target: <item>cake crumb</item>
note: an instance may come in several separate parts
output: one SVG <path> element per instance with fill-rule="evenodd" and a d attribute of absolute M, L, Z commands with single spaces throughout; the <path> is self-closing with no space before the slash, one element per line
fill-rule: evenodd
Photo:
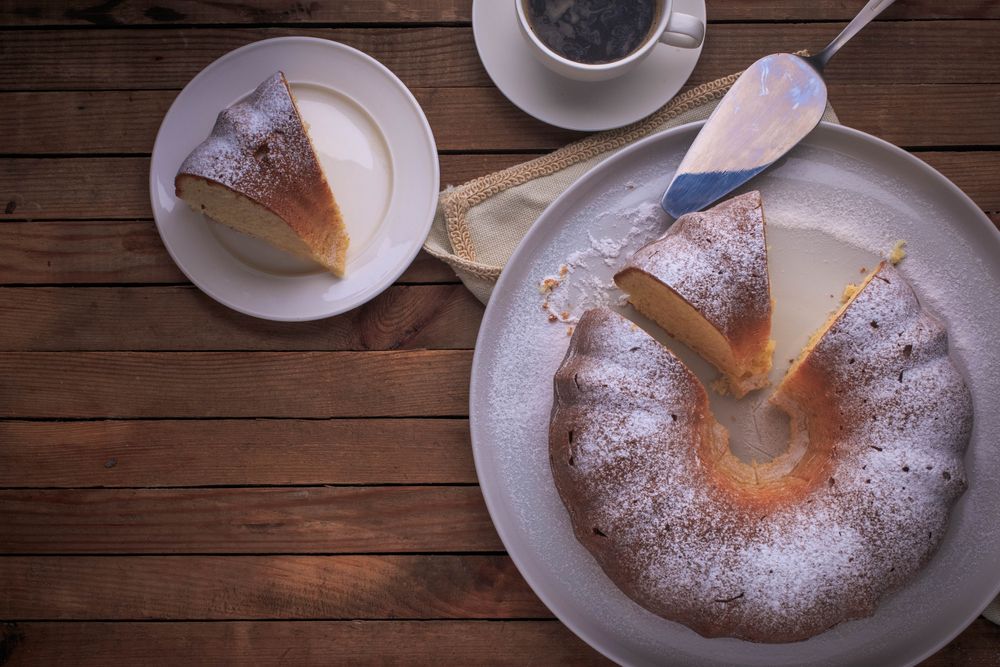
<path fill-rule="evenodd" d="M 564 321 L 568 321 L 570 316 L 568 311 L 562 311 L 559 315 L 560 318 Z"/>
<path fill-rule="evenodd" d="M 568 336 L 572 336 L 574 331 L 574 326 L 567 326 L 566 331 L 566 335 Z"/>
<path fill-rule="evenodd" d="M 907 254 L 904 248 L 906 244 L 906 240 L 900 239 L 895 244 L 891 250 L 888 257 L 891 264 L 895 266 L 901 262 L 905 258 Z"/>
<path fill-rule="evenodd" d="M 560 277 L 564 277 L 568 274 L 569 270 L 569 267 L 565 264 L 564 264 L 560 266 L 559 271 L 559 275 Z"/>
<path fill-rule="evenodd" d="M 548 317 L 548 321 L 550 322 L 554 322 L 558 321 L 558 317 L 554 314 L 549 313 Z"/>
<path fill-rule="evenodd" d="M 845 303 L 851 299 L 858 291 L 860 287 L 856 284 L 850 283 L 845 286 L 843 293 L 841 297 L 841 303 Z"/>
<path fill-rule="evenodd" d="M 724 376 L 719 376 L 710 385 L 715 392 L 721 396 L 728 396 L 731 392 L 730 384 Z"/>
<path fill-rule="evenodd" d="M 539 293 L 546 294 L 552 292 L 562 282 L 558 279 L 553 277 L 547 277 L 542 280 L 539 286 Z"/>
<path fill-rule="evenodd" d="M 863 265 L 860 269 L 860 273 L 862 274 L 866 274 L 868 271 L 869 270 L 865 267 Z"/>

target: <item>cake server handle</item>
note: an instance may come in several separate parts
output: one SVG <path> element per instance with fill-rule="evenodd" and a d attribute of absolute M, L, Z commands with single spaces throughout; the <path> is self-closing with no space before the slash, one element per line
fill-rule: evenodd
<path fill-rule="evenodd" d="M 839 50 L 843 46 L 875 18 L 896 1 L 894 0 L 870 0 L 846 27 L 820 52 L 806 58 L 820 73 L 828 62 Z"/>

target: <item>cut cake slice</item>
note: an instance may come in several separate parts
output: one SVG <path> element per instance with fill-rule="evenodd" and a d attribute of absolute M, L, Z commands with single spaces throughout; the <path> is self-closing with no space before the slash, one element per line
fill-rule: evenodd
<path fill-rule="evenodd" d="M 284 74 L 280 71 L 266 80 L 245 99 L 220 112 L 211 134 L 183 161 L 175 180 L 176 194 L 194 209 L 231 228 L 259 238 L 278 248 L 320 264 L 337 276 L 343 276 L 349 240 L 339 208 L 323 172 Z"/>
<path fill-rule="evenodd" d="M 687 214 L 678 219 L 664 235 L 639 249 L 614 278 L 617 285 L 628 294 L 629 301 L 644 315 L 697 352 L 724 375 L 717 388 L 738 398 L 750 391 L 767 386 L 774 344 L 770 337 L 772 306 L 767 260 L 765 223 L 760 192 L 754 191 L 730 199 L 706 211 Z"/>

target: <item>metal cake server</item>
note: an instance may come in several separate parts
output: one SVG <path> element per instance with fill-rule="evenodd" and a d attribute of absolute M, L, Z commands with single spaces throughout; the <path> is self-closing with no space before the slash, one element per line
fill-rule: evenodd
<path fill-rule="evenodd" d="M 894 0 L 870 0 L 860 12 L 832 42 L 816 55 L 804 57 L 783 53 L 766 56 L 755 62 L 736 81 L 713 112 L 684 157 L 662 199 L 660 206 L 673 217 L 704 208 L 761 172 L 799 143 L 819 123 L 826 106 L 827 90 L 822 74 L 823 68 L 842 46 L 884 10 L 893 4 Z"/>

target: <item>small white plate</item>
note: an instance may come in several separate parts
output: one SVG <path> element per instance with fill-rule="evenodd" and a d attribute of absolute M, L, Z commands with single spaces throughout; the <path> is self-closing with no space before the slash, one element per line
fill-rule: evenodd
<path fill-rule="evenodd" d="M 658 44 L 649 56 L 632 71 L 618 78 L 601 82 L 581 82 L 562 77 L 547 69 L 532 56 L 518 27 L 515 4 L 510 0 L 475 0 L 473 7 L 473 28 L 476 46 L 484 66 L 493 82 L 510 101 L 526 113 L 548 124 L 576 131 L 597 131 L 621 127 L 649 115 L 674 97 L 690 76 L 703 48 L 687 49 Z M 672 9 L 706 20 L 705 0 L 674 0 Z"/>
<path fill-rule="evenodd" d="M 194 284 L 218 302 L 248 315 L 279 321 L 314 320 L 339 314 L 366 302 L 391 285 L 410 264 L 426 237 L 433 218 L 439 186 L 439 167 L 434 137 L 422 110 L 405 85 L 386 67 L 356 49 L 332 41 L 305 37 L 286 37 L 255 42 L 229 53 L 209 65 L 182 90 L 163 119 L 153 150 L 150 177 L 151 203 L 158 230 L 171 257 Z M 345 278 L 339 280 L 319 266 L 275 249 L 261 241 L 219 225 L 194 211 L 174 195 L 174 178 L 183 159 L 210 133 L 219 112 L 247 95 L 278 70 L 286 73 L 322 165 L 343 213 L 351 237 Z"/>
<path fill-rule="evenodd" d="M 974 402 L 974 429 L 964 461 L 970 485 L 951 513 L 947 534 L 930 562 L 906 586 L 885 598 L 871 617 L 842 624 L 803 642 L 761 645 L 734 639 L 708 639 L 644 610 L 615 586 L 575 536 L 551 476 L 547 442 L 553 391 L 552 378 L 569 344 L 566 324 L 548 322 L 538 285 L 568 262 L 577 266 L 547 298 L 561 291 L 570 315 L 595 304 L 593 284 L 609 283 L 617 265 L 631 253 L 612 242 L 632 237 L 633 247 L 654 236 L 668 222 L 657 202 L 702 124 L 692 123 L 645 138 L 606 160 L 578 180 L 543 212 L 509 260 L 487 306 L 477 341 L 470 388 L 470 430 L 478 477 L 492 520 L 510 556 L 541 600 L 575 633 L 618 664 L 712 666 L 741 664 L 762 667 L 909 665 L 928 657 L 962 631 L 1000 591 L 1000 521 L 1000 412 L 995 408 L 1000 389 L 1000 354 L 995 345 L 1000 316 L 1000 234 L 979 208 L 953 184 L 913 155 L 854 129 L 823 123 L 781 161 L 745 186 L 761 190 L 768 223 L 769 266 L 776 306 L 771 334 L 777 343 L 771 380 L 779 381 L 792 360 L 837 304 L 844 285 L 858 280 L 899 239 L 907 240 L 907 258 L 898 266 L 923 304 L 947 325 L 951 358 L 966 377 Z M 713 412 L 737 441 L 754 442 L 749 411 L 770 392 L 764 391 L 738 402 L 710 392 Z M 660 338 L 707 384 L 717 374 L 707 363 L 661 332 Z"/>

